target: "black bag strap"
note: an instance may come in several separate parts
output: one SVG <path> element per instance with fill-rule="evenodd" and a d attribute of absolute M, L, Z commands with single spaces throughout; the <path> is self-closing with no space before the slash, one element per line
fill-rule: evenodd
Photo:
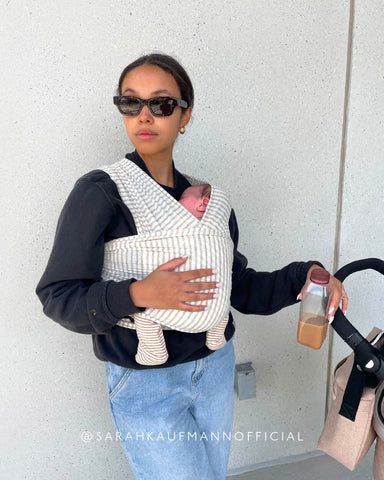
<path fill-rule="evenodd" d="M 339 412 L 339 414 L 352 421 L 355 421 L 356 414 L 359 406 L 364 387 L 375 389 L 380 382 L 376 376 L 371 373 L 368 373 L 362 370 L 358 365 L 355 358 L 353 365 L 344 393 L 341 406 Z M 379 349 L 384 355 L 384 345 Z"/>
<path fill-rule="evenodd" d="M 363 391 L 365 384 L 365 373 L 357 368 L 356 360 L 355 360 L 345 389 L 341 406 L 339 414 L 351 420 L 351 421 L 355 421 L 357 411 Z"/>
<path fill-rule="evenodd" d="M 361 270 L 372 269 L 384 275 L 384 261 L 380 259 L 376 258 L 368 258 L 365 259 L 354 261 L 342 267 L 336 272 L 334 276 L 342 282 L 351 274 Z"/>
<path fill-rule="evenodd" d="M 337 309 L 336 311 L 334 320 L 331 325 L 341 338 L 354 350 L 357 345 L 363 338 L 354 326 L 349 322 L 340 309 Z M 384 275 L 384 261 L 376 258 L 368 258 L 365 259 L 354 261 L 340 268 L 334 275 L 334 276 L 342 282 L 350 275 L 355 272 L 370 269 L 372 269 Z"/>

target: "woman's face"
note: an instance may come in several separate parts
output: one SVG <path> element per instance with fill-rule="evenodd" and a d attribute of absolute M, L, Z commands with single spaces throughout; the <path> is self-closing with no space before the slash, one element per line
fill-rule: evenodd
<path fill-rule="evenodd" d="M 136 116 L 131 116 L 123 115 L 123 120 L 129 137 L 132 143 L 142 157 L 153 155 L 165 154 L 172 158 L 172 152 L 174 143 L 178 134 L 179 128 L 186 125 L 189 121 L 192 110 L 191 108 L 185 109 L 177 106 L 170 116 L 162 117 L 157 117 L 152 115 L 147 105 L 144 106 L 140 113 Z M 131 70 L 125 77 L 122 84 L 121 95 L 134 96 L 145 99 L 157 96 L 171 96 L 177 98 L 181 98 L 181 94 L 176 81 L 172 75 L 166 72 L 159 67 L 151 65 L 142 65 Z"/>

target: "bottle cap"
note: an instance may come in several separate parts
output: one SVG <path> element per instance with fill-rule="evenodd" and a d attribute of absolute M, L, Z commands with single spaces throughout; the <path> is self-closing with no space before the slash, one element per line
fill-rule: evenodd
<path fill-rule="evenodd" d="M 328 284 L 330 279 L 330 273 L 327 271 L 321 268 L 316 268 L 311 272 L 310 279 L 313 282 L 317 284 L 324 285 Z"/>

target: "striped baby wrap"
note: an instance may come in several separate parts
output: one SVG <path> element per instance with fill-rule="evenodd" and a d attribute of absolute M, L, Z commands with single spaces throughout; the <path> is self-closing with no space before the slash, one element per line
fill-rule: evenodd
<path fill-rule="evenodd" d="M 229 314 L 233 255 L 233 242 L 230 235 L 228 223 L 231 211 L 231 207 L 225 192 L 215 186 L 211 186 L 211 197 L 203 217 L 200 221 L 139 167 L 128 159 L 125 158 L 113 164 L 101 167 L 117 185 L 120 196 L 131 212 L 137 228 L 137 235 L 119 238 L 105 243 L 104 260 L 101 276 L 103 280 L 121 281 L 130 278 L 143 279 L 160 265 L 174 258 L 187 254 L 188 260 L 175 270 L 182 271 L 203 268 L 215 268 L 217 272 L 214 277 L 205 279 L 220 282 L 221 286 L 218 291 L 218 297 L 208 302 L 208 310 L 201 312 L 188 312 L 184 311 L 147 308 L 141 315 L 160 324 L 162 329 L 173 329 L 185 332 L 194 333 L 206 331 L 218 325 Z M 117 325 L 127 328 L 135 328 L 135 322 L 129 317 L 120 319 Z M 205 183 L 191 177 L 185 176 L 194 185 Z M 191 302 L 195 304 L 200 304 L 205 302 Z M 201 278 L 195 281 L 206 280 Z"/>

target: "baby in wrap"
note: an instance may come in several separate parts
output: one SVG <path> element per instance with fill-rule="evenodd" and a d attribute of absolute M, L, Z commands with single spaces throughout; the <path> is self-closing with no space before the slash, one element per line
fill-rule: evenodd
<path fill-rule="evenodd" d="M 142 280 L 158 267 L 171 259 L 186 255 L 188 260 L 174 270 L 179 271 L 210 268 L 215 268 L 215 280 L 221 284 L 217 297 L 210 300 L 206 310 L 195 312 L 184 311 L 176 309 L 157 309 L 149 307 L 143 311 L 120 319 L 117 323 L 117 327 L 136 329 L 139 342 L 135 360 L 142 365 L 158 365 L 167 361 L 168 354 L 162 330 L 173 330 L 189 333 L 206 332 L 206 346 L 212 350 L 217 350 L 226 344 L 224 333 L 229 315 L 232 278 L 233 244 L 229 229 L 229 220 L 231 213 L 231 206 L 226 192 L 214 185 L 204 184 L 196 178 L 184 174 L 192 186 L 186 189 L 179 202 L 174 198 L 159 184 L 134 163 L 125 158 L 113 164 L 101 167 L 116 184 L 121 198 L 130 210 L 135 222 L 137 234 L 114 239 L 104 244 L 104 260 L 101 276 L 103 280 L 117 282 L 131 278 Z M 201 305 L 203 301 L 192 302 L 192 304 Z"/>
<path fill-rule="evenodd" d="M 135 320 L 136 330 L 139 341 L 137 353 L 135 357 L 136 362 L 145 365 L 155 365 L 164 363 L 168 359 L 168 355 L 162 330 L 161 324 L 145 317 L 145 312 L 138 314 L 133 315 Z M 201 220 L 205 212 L 210 199 L 211 187 L 208 183 L 189 187 L 183 192 L 179 202 L 184 207 L 198 219 Z M 207 347 L 212 350 L 216 350 L 222 347 L 226 344 L 224 333 L 228 320 L 228 315 L 216 326 L 207 331 L 206 342 Z"/>

